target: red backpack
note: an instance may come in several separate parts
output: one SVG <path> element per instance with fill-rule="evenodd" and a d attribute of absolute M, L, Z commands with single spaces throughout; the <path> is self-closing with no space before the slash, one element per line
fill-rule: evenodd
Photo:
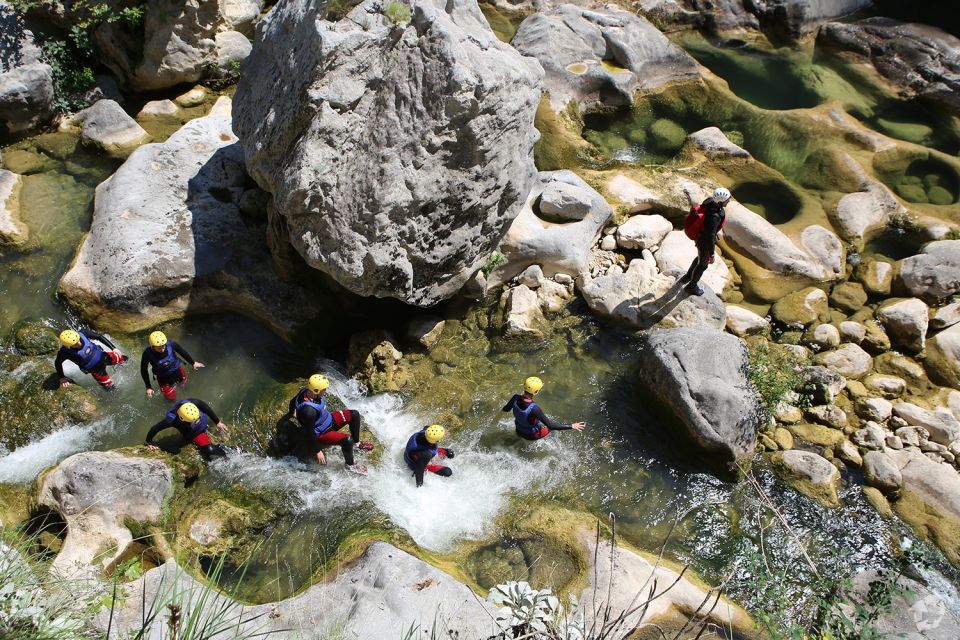
<path fill-rule="evenodd" d="M 703 230 L 705 212 L 700 204 L 691 207 L 691 209 L 684 224 L 684 231 L 688 238 L 694 241 L 698 239 Z M 722 229 L 726 221 L 726 217 L 724 214 L 720 227 Z"/>

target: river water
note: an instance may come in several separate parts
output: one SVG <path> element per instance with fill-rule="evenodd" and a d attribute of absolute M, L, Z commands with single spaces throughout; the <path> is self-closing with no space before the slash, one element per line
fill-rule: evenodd
<path fill-rule="evenodd" d="M 303 588 L 330 559 L 348 534 L 368 528 L 397 531 L 425 551 L 454 564 L 481 583 L 490 577 L 477 574 L 486 546 L 503 550 L 523 543 L 523 518 L 539 505 L 562 507 L 605 520 L 615 513 L 620 537 L 640 548 L 655 551 L 680 517 L 667 548 L 670 559 L 685 563 L 710 583 L 732 574 L 731 595 L 757 611 L 767 604 L 753 589 L 757 551 L 766 549 L 772 569 L 783 572 L 787 589 L 802 595 L 808 580 L 794 537 L 781 527 L 748 483 L 727 484 L 683 464 L 659 420 L 647 411 L 635 385 L 636 339 L 589 317 L 582 303 L 573 303 L 572 313 L 541 346 L 524 353 L 499 353 L 462 319 L 450 319 L 440 344 L 434 395 L 365 394 L 340 366 L 351 326 L 339 326 L 316 345 L 288 344 L 252 320 L 230 314 L 193 317 L 161 327 L 207 366 L 190 374 L 185 394 L 208 400 L 232 428 L 226 442 L 242 443 L 246 451 L 214 463 L 200 484 L 213 488 L 235 484 L 287 492 L 290 504 L 251 559 L 242 592 L 251 601 L 281 598 Z M 92 155 L 56 134 L 24 141 L 3 150 L 5 161 L 12 157 L 27 168 L 21 207 L 33 237 L 25 252 L 6 252 L 0 259 L 0 333 L 10 349 L 12 329 L 24 318 L 44 319 L 58 326 L 76 321 L 56 297 L 56 286 L 91 220 L 93 189 L 117 164 Z M 333 377 L 333 392 L 362 414 L 379 448 L 364 477 L 344 471 L 336 450 L 324 469 L 292 458 L 272 459 L 259 452 L 269 433 L 253 409 L 260 398 L 319 369 Z M 831 511 L 784 487 L 761 464 L 755 472 L 759 483 L 823 571 L 838 576 L 881 565 L 909 532 L 899 522 L 884 520 L 864 501 L 855 477 L 846 477 L 842 508 Z M 74 378 L 98 395 L 106 417 L 88 424 L 72 425 L 0 457 L 0 483 L 25 483 L 72 452 L 136 445 L 167 408 L 160 396 L 145 399 L 137 365 L 146 334 L 112 336 L 134 362 L 116 371 L 117 391 L 106 395 L 81 374 Z M 429 477 L 419 490 L 401 462 L 401 451 L 411 432 L 453 411 L 463 423 L 451 429 L 449 444 L 456 452 L 451 479 Z M 586 420 L 586 432 L 563 431 L 535 444 L 519 441 L 513 434 L 510 415 L 499 410 L 527 375 L 541 375 L 547 384 L 539 399 L 549 414 L 562 421 Z M 795 63 L 793 54 L 764 53 L 759 75 L 738 79 L 727 58 L 754 54 L 697 40 L 687 48 L 718 74 L 728 73 L 732 91 L 768 110 L 819 105 L 818 93 L 799 95 L 796 103 L 766 103 L 755 83 Z M 957 574 L 940 558 L 931 576 L 958 610 Z M 776 142 L 750 149 L 803 186 L 803 175 L 776 154 Z M 605 131 L 624 131 L 650 123 L 641 121 L 596 124 Z M 762 135 L 763 112 L 758 113 L 743 135 Z M 540 558 L 561 576 L 568 575 L 558 558 Z M 817 142 L 801 139 L 791 143 L 808 148 Z"/>

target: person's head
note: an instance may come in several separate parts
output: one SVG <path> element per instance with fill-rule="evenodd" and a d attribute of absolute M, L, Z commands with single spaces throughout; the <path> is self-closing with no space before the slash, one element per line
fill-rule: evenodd
<path fill-rule="evenodd" d="M 731 198 L 731 193 L 727 188 L 723 187 L 717 187 L 713 193 L 713 197 L 718 203 L 724 204 L 728 202 Z"/>
<path fill-rule="evenodd" d="M 78 332 L 70 329 L 65 329 L 59 335 L 59 341 L 62 346 L 72 349 L 77 349 L 81 344 L 81 338 Z"/>
<path fill-rule="evenodd" d="M 311 397 L 317 397 L 324 394 L 329 385 L 329 380 L 324 376 L 320 374 L 314 374 L 308 379 L 307 390 Z"/>
<path fill-rule="evenodd" d="M 194 423 L 200 420 L 201 413 L 197 405 L 191 402 L 186 402 L 177 409 L 177 416 L 183 421 L 189 423 Z"/>
<path fill-rule="evenodd" d="M 148 339 L 150 347 L 156 352 L 163 352 L 168 342 L 166 335 L 160 331 L 155 331 L 150 334 Z"/>
<path fill-rule="evenodd" d="M 437 444 L 445 435 L 445 431 L 444 427 L 438 424 L 434 424 L 427 427 L 424 432 L 424 436 L 428 443 L 433 444 Z"/>
<path fill-rule="evenodd" d="M 539 377 L 531 376 L 525 379 L 523 386 L 524 394 L 531 397 L 537 394 L 542 388 L 544 383 Z"/>

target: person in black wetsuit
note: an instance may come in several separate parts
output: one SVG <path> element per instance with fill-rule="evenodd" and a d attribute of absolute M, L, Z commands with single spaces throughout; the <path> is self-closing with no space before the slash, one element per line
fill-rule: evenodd
<path fill-rule="evenodd" d="M 453 459 L 455 455 L 452 449 L 439 447 L 439 442 L 445 435 L 445 429 L 440 425 L 435 424 L 426 427 L 410 436 L 406 445 L 404 453 L 404 460 L 410 470 L 414 472 L 417 487 L 423 486 L 424 473 L 428 471 L 442 477 L 452 477 L 452 470 L 448 467 L 430 462 L 436 457 L 443 459 Z"/>
<path fill-rule="evenodd" d="M 703 274 L 714 260 L 714 253 L 717 237 L 725 221 L 725 206 L 731 198 L 731 193 L 726 188 L 718 187 L 711 196 L 702 202 L 700 207 L 703 212 L 703 227 L 695 242 L 698 253 L 687 272 L 679 281 L 685 285 L 684 290 L 691 295 L 702 296 L 704 292 L 698 283 Z"/>
<path fill-rule="evenodd" d="M 372 450 L 374 445 L 360 440 L 361 415 L 357 410 L 345 409 L 332 412 L 328 410 L 324 396 L 330 381 L 320 374 L 314 374 L 309 379 L 306 387 L 302 388 L 294 398 L 290 400 L 288 413 L 283 418 L 289 419 L 295 416 L 303 434 L 307 437 L 314 451 L 318 464 L 325 465 L 327 461 L 322 448 L 337 443 L 342 450 L 346 466 L 351 470 L 363 473 L 367 469 L 362 465 L 355 465 L 354 454 L 354 447 L 363 450 Z M 349 424 L 349 435 L 339 430 Z"/>
<path fill-rule="evenodd" d="M 100 386 L 106 389 L 112 389 L 115 384 L 105 368 L 109 365 L 121 365 L 127 361 L 127 357 L 118 350 L 111 341 L 102 335 L 89 329 L 82 331 L 67 329 L 59 333 L 60 348 L 55 359 L 55 369 L 59 379 L 60 388 L 74 383 L 71 379 L 65 376 L 63 369 L 63 363 L 68 360 L 74 363 L 84 372 L 92 376 Z"/>
<path fill-rule="evenodd" d="M 149 345 L 144 351 L 141 357 L 140 372 L 146 388 L 146 397 L 151 398 L 154 392 L 150 381 L 148 368 L 152 368 L 163 396 L 168 400 L 176 400 L 176 391 L 175 386 L 186 381 L 187 376 L 182 365 L 181 358 L 194 367 L 194 371 L 205 367 L 203 363 L 195 361 L 183 347 L 173 340 L 168 340 L 167 336 L 161 331 L 153 331 L 149 337 Z"/>
<path fill-rule="evenodd" d="M 582 431 L 585 427 L 585 422 L 579 422 L 568 425 L 555 423 L 548 418 L 532 397 L 543 388 L 543 382 L 539 377 L 531 376 L 524 381 L 524 395 L 515 394 L 502 409 L 503 412 L 513 411 L 517 435 L 527 440 L 535 440 L 547 437 L 551 431 L 570 430 Z"/>
<path fill-rule="evenodd" d="M 164 418 L 151 427 L 146 437 L 146 444 L 148 448 L 159 449 L 153 442 L 154 437 L 161 431 L 168 428 L 175 428 L 185 440 L 195 445 L 204 459 L 208 460 L 214 455 L 225 456 L 226 452 L 222 445 L 213 445 L 207 432 L 208 427 L 213 421 L 219 433 L 226 433 L 227 427 L 219 418 L 210 405 L 201 400 L 191 399 L 182 400 L 171 406 Z"/>

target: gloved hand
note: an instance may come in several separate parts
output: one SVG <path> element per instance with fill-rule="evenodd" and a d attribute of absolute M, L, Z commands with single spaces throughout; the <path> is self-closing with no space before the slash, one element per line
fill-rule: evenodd
<path fill-rule="evenodd" d="M 453 450 L 449 448 L 444 449 L 445 453 L 445 457 L 449 459 L 453 459 L 455 456 L 455 454 Z"/>

